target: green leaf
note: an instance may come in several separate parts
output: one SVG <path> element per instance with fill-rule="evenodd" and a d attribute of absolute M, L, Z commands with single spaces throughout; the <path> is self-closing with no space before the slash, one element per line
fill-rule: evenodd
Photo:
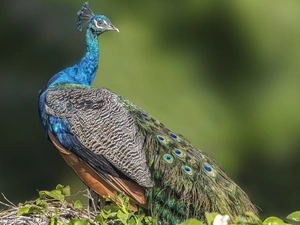
<path fill-rule="evenodd" d="M 48 196 L 58 200 L 64 200 L 65 198 L 65 197 L 62 193 L 61 191 L 57 190 L 53 190 L 49 192 L 47 192 L 47 194 Z"/>
<path fill-rule="evenodd" d="M 74 203 L 74 208 L 77 209 L 82 209 L 80 210 L 84 209 L 82 202 L 80 200 L 76 200 Z"/>
<path fill-rule="evenodd" d="M 206 220 L 208 225 L 212 225 L 215 218 L 219 213 L 214 212 L 210 213 L 206 212 L 205 213 Z"/>
<path fill-rule="evenodd" d="M 133 216 L 136 221 L 137 224 L 142 224 L 142 222 L 145 218 L 145 213 L 141 210 L 139 208 L 139 211 L 134 213 Z"/>
<path fill-rule="evenodd" d="M 51 190 L 53 191 L 48 192 L 50 191 L 40 191 L 39 194 L 41 199 L 47 198 L 48 197 L 58 200 L 62 201 L 65 200 L 65 197 L 60 190 Z"/>
<path fill-rule="evenodd" d="M 64 196 L 69 197 L 71 193 L 71 190 L 69 185 L 67 185 L 67 186 L 63 188 L 62 192 Z"/>
<path fill-rule="evenodd" d="M 31 206 L 27 206 L 29 205 L 25 206 L 24 206 L 18 210 L 17 214 L 18 216 L 23 215 L 28 213 Z"/>
<path fill-rule="evenodd" d="M 129 218 L 131 219 L 127 220 L 127 224 L 130 225 L 141 225 L 141 222 L 139 222 L 134 218 L 136 217 L 131 217 Z"/>
<path fill-rule="evenodd" d="M 43 211 L 40 207 L 33 205 L 27 205 L 23 207 L 18 210 L 17 214 L 18 216 L 26 214 L 35 213 L 42 213 Z"/>
<path fill-rule="evenodd" d="M 293 221 L 299 222 L 300 220 L 300 211 L 296 211 L 292 213 L 287 216 L 286 218 Z"/>
<path fill-rule="evenodd" d="M 29 209 L 28 213 L 39 213 L 43 212 L 42 208 L 38 207 L 39 206 L 32 205 Z"/>
<path fill-rule="evenodd" d="M 47 196 L 46 191 L 42 190 L 44 191 L 39 191 L 39 197 L 40 199 L 44 199 L 48 197 Z"/>
<path fill-rule="evenodd" d="M 203 223 L 198 220 L 194 219 L 189 219 L 184 222 L 179 225 L 203 225 Z M 209 214 L 211 214 L 210 212 Z"/>
<path fill-rule="evenodd" d="M 122 202 L 122 208 L 123 212 L 130 212 L 129 205 L 129 198 L 124 196 L 123 194 L 123 196 L 119 196 L 119 198 Z"/>
<path fill-rule="evenodd" d="M 60 192 L 61 194 L 67 197 L 70 196 L 71 192 L 70 187 L 68 184 L 65 188 L 63 185 L 59 184 L 57 185 L 55 190 L 61 191 Z"/>
<path fill-rule="evenodd" d="M 62 194 L 63 192 L 63 190 L 64 186 L 60 184 L 57 185 L 55 190 L 59 190 Z"/>
<path fill-rule="evenodd" d="M 36 198 L 36 205 L 41 207 L 45 209 L 49 208 L 48 207 L 48 203 L 44 200 L 41 200 L 39 197 L 37 200 Z"/>
<path fill-rule="evenodd" d="M 148 216 L 144 217 L 144 222 L 147 224 L 152 224 L 153 220 L 152 217 Z"/>
<path fill-rule="evenodd" d="M 101 212 L 101 214 L 104 219 L 113 218 L 116 216 L 117 212 L 113 212 L 110 210 L 106 210 L 102 209 Z"/>
<path fill-rule="evenodd" d="M 95 221 L 100 222 L 102 225 L 104 223 L 104 219 L 102 215 L 100 214 L 99 214 L 95 217 Z"/>
<path fill-rule="evenodd" d="M 269 217 L 265 219 L 262 223 L 262 225 L 285 225 L 288 224 L 284 222 L 284 221 L 277 217 Z"/>
<path fill-rule="evenodd" d="M 120 219 L 127 219 L 128 218 L 128 214 L 127 213 L 123 213 L 120 209 L 117 213 L 117 217 Z"/>
<path fill-rule="evenodd" d="M 113 203 L 112 204 L 104 206 L 103 209 L 104 211 L 117 212 L 119 209 L 120 211 L 120 208 L 117 204 Z"/>

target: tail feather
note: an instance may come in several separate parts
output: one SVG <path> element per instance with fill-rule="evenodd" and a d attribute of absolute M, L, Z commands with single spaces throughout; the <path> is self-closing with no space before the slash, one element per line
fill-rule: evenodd
<path fill-rule="evenodd" d="M 135 119 L 140 131 L 144 138 L 144 143 L 143 147 L 147 157 L 147 161 L 155 184 L 154 187 L 147 189 L 146 194 L 152 215 L 162 221 L 169 221 L 164 224 L 176 224 L 179 222 L 192 217 L 203 219 L 206 211 L 211 212 L 216 212 L 233 216 L 240 215 L 247 211 L 251 211 L 257 213 L 257 210 L 248 197 L 226 174 L 223 170 L 219 168 L 215 162 L 200 150 L 193 147 L 190 142 L 181 135 L 173 132 L 168 129 L 160 122 L 124 98 L 121 98 L 125 106 Z"/>

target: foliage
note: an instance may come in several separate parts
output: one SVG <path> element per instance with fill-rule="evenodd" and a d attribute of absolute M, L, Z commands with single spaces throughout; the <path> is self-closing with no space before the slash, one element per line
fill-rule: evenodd
<path fill-rule="evenodd" d="M 125 197 L 121 194 L 117 195 L 118 194 L 115 194 L 114 198 L 119 200 L 121 204 L 117 204 L 114 202 L 109 198 L 106 199 L 111 202 L 109 205 L 104 206 L 104 207 L 96 217 L 95 220 L 99 222 L 104 225 L 108 225 L 108 221 L 109 221 L 113 220 L 115 225 L 116 224 L 133 225 L 152 224 L 152 218 L 148 216 L 145 216 L 145 213 L 140 209 L 139 211 L 135 212 L 129 209 L 129 198 Z"/>
<path fill-rule="evenodd" d="M 13 206 L 13 210 L 11 209 L 1 212 L 0 217 L 0 224 L 5 224 L 11 221 L 12 210 L 13 212 L 15 221 L 20 221 L 19 217 L 26 221 L 30 218 L 39 224 L 62 225 L 86 225 L 99 224 L 106 225 L 110 224 L 119 225 L 143 225 L 141 224 L 149 225 L 154 224 L 152 218 L 148 216 L 141 210 L 135 212 L 129 209 L 129 198 L 119 194 L 120 195 L 115 194 L 114 198 L 120 202 L 119 206 L 109 198 L 107 198 L 107 204 L 97 215 L 94 211 L 89 211 L 79 199 L 71 203 L 66 200 L 71 194 L 69 185 L 65 187 L 59 184 L 54 190 L 50 191 L 42 190 L 44 191 L 39 191 L 39 198 L 33 201 L 28 201 L 24 203 L 20 203 L 18 207 Z"/>
<path fill-rule="evenodd" d="M 129 209 L 129 199 L 122 194 L 115 194 L 114 198 L 120 201 L 117 204 L 108 197 L 106 199 L 107 205 L 97 213 L 88 210 L 80 200 L 77 200 L 71 203 L 66 200 L 71 196 L 70 186 L 63 186 L 59 184 L 53 191 L 39 191 L 39 198 L 33 201 L 28 201 L 17 206 L 10 202 L 11 206 L 9 209 L 0 212 L 0 225 L 9 223 L 14 224 L 21 224 L 25 221 L 35 221 L 42 225 L 44 224 L 57 225 L 108 225 L 112 224 L 117 225 L 157 225 L 158 223 L 151 217 L 146 215 L 141 209 L 135 212 Z M 277 217 L 272 216 L 262 220 L 253 213 L 249 212 L 235 218 L 231 218 L 230 225 L 237 225 L 241 224 L 250 225 L 299 225 L 300 217 L 300 211 L 296 211 L 288 215 L 287 218 L 291 223 L 288 223 Z M 219 223 L 215 219 L 219 214 L 215 212 L 205 213 L 206 221 L 201 221 L 194 219 L 189 219 L 179 225 L 227 225 L 227 222 Z M 8 207 L 6 203 L 0 202 Z"/>

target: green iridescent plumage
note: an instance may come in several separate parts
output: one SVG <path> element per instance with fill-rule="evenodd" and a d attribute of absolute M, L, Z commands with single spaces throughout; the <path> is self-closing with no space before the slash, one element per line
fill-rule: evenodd
<path fill-rule="evenodd" d="M 157 120 L 123 97 L 119 96 L 122 103 L 134 118 L 138 127 L 144 138 L 144 143 L 143 148 L 146 152 L 147 160 L 155 185 L 147 190 L 150 208 L 153 214 L 160 218 L 167 224 L 174 224 L 187 218 L 195 217 L 200 219 L 204 219 L 204 211 L 217 212 L 234 216 L 242 214 L 247 211 L 257 212 L 255 207 L 251 202 L 246 194 L 226 175 L 224 171 L 219 168 L 214 161 L 198 149 L 194 148 L 189 141 L 185 139 L 182 135 L 172 132 Z"/>

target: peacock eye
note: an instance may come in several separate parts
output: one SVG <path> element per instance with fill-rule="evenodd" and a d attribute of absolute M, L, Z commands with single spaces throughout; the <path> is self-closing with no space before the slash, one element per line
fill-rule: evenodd
<path fill-rule="evenodd" d="M 98 20 L 97 22 L 97 26 L 100 27 L 103 23 L 103 21 L 102 20 Z"/>

